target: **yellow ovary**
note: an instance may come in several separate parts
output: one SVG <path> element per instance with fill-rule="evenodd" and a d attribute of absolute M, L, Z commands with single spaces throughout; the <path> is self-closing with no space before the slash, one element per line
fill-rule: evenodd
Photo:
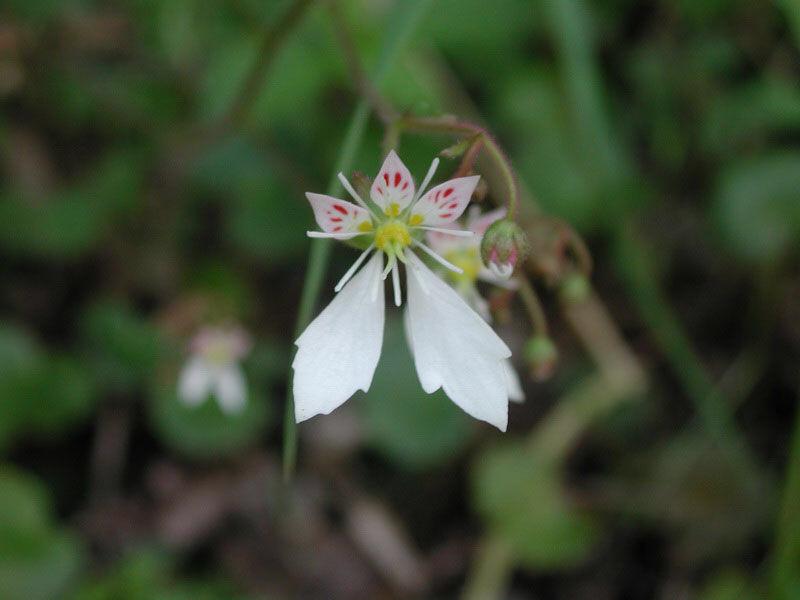
<path fill-rule="evenodd" d="M 378 228 L 375 234 L 375 245 L 378 249 L 384 251 L 401 249 L 411 244 L 411 236 L 406 225 L 399 221 L 393 220 L 385 223 Z"/>

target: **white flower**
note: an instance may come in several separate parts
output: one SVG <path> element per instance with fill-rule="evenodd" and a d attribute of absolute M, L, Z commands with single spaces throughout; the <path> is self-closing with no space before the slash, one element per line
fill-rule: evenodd
<path fill-rule="evenodd" d="M 456 290 L 487 322 L 491 322 L 491 314 L 488 303 L 481 295 L 476 284 L 478 280 L 508 289 L 513 289 L 517 286 L 514 281 L 486 267 L 481 259 L 480 252 L 481 237 L 492 223 L 505 217 L 506 209 L 498 209 L 481 215 L 478 207 L 473 207 L 468 214 L 467 229 L 475 234 L 471 238 L 453 237 L 441 232 L 427 232 L 428 243 L 432 249 L 460 268 L 461 272 L 447 271 L 441 274 L 452 283 Z M 519 378 L 510 360 L 506 359 L 504 365 L 509 399 L 516 402 L 522 402 L 525 398 Z"/>
<path fill-rule="evenodd" d="M 178 384 L 178 396 L 188 406 L 197 406 L 211 394 L 215 396 L 221 409 L 228 414 L 238 413 L 243 410 L 247 396 L 247 387 L 245 378 L 239 362 L 250 350 L 250 341 L 245 332 L 237 328 L 213 328 L 209 327 L 201 330 L 193 339 L 190 345 L 191 354 L 180 374 Z"/>
<path fill-rule="evenodd" d="M 296 341 L 298 350 L 293 363 L 295 415 L 298 422 L 319 414 L 328 414 L 359 390 L 368 391 L 380 356 L 384 325 L 384 296 L 382 282 L 391 272 L 395 305 L 401 305 L 399 262 L 405 263 L 408 297 L 404 321 L 417 372 L 424 391 L 431 393 L 440 388 L 467 413 L 506 431 L 509 393 L 505 363 L 512 353 L 482 318 L 471 309 L 456 292 L 431 271 L 411 249 L 419 249 L 446 268 L 459 273 L 463 270 L 442 257 L 420 240 L 429 231 L 451 236 L 473 236 L 471 232 L 451 228 L 451 224 L 463 214 L 480 177 L 474 176 L 452 179 L 423 193 L 439 164 L 436 158 L 418 190 L 400 158 L 392 150 L 370 188 L 370 204 L 360 197 L 341 173 L 339 179 L 357 204 L 315 193 L 306 193 L 322 232 L 308 232 L 309 236 L 349 240 L 355 238 L 369 244 L 335 287 L 338 294 Z"/>

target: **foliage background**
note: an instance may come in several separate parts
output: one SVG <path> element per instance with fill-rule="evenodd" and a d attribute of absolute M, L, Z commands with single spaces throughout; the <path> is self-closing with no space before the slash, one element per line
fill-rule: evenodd
<path fill-rule="evenodd" d="M 388 323 L 385 351 L 370 395 L 301 427 L 297 476 L 289 488 L 281 480 L 281 421 L 295 320 L 305 274 L 312 218 L 302 192 L 326 189 L 360 95 L 326 1 L 193 0 L 4 0 L 0 13 L 0 598 L 144 599 L 454 597 L 570 598 L 799 598 L 800 588 L 800 435 L 795 433 L 800 349 L 800 145 L 800 3 L 731 0 L 347 0 L 340 3 L 344 22 L 365 71 L 373 73 L 388 42 L 398 40 L 380 89 L 399 110 L 422 115 L 453 113 L 485 123 L 509 153 L 529 200 L 526 218 L 534 225 L 538 209 L 571 225 L 586 238 L 596 265 L 589 304 L 571 305 L 563 282 L 538 281 L 560 353 L 558 369 L 547 382 L 524 381 L 529 401 L 512 409 L 507 435 L 468 420 L 441 395 L 427 396 L 418 387 L 396 318 Z M 212 401 L 193 411 L 176 402 L 174 384 L 189 335 L 205 322 L 242 322 L 256 340 L 246 365 L 251 391 L 245 415 L 225 417 Z M 381 123 L 372 118 L 352 159 L 352 169 L 374 174 L 380 162 Z M 402 155 L 419 174 L 448 139 L 404 137 Z M 514 349 L 521 373 L 528 325 L 518 305 L 499 328 Z M 337 247 L 320 296 L 323 303 L 353 254 Z"/>

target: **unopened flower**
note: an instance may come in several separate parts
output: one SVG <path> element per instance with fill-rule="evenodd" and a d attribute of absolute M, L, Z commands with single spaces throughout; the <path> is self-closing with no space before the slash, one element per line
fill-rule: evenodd
<path fill-rule="evenodd" d="M 477 285 L 478 280 L 507 289 L 516 289 L 516 282 L 496 275 L 483 264 L 480 255 L 480 242 L 487 228 L 496 221 L 505 217 L 506 209 L 498 209 L 481 215 L 478 207 L 473 207 L 468 214 L 466 225 L 468 230 L 473 232 L 474 236 L 469 238 L 454 237 L 441 232 L 428 232 L 427 237 L 430 247 L 446 259 L 461 268 L 461 273 L 450 271 L 441 273 L 454 287 L 470 306 L 474 309 L 488 322 L 493 321 L 488 301 L 480 294 Z M 509 400 L 521 403 L 525 398 L 518 376 L 510 360 L 506 359 L 504 363 Z"/>
<path fill-rule="evenodd" d="M 513 272 L 518 261 L 524 257 L 528 249 L 528 245 L 526 237 L 520 226 L 514 221 L 504 218 L 496 221 L 486 230 L 480 248 L 482 260 L 487 267 L 499 277 L 509 278 Z"/>
<path fill-rule="evenodd" d="M 420 240 L 430 230 L 453 236 L 472 236 L 471 232 L 448 228 L 463 213 L 480 178 L 475 176 L 452 179 L 424 192 L 439 162 L 436 158 L 418 190 L 407 168 L 392 150 L 371 186 L 369 205 L 340 173 L 340 180 L 357 204 L 320 194 L 306 193 L 322 232 L 308 232 L 309 236 L 347 240 L 359 237 L 369 244 L 335 287 L 338 294 L 295 342 L 299 349 L 293 361 L 295 414 L 298 423 L 317 414 L 328 414 L 360 389 L 368 392 L 380 355 L 384 325 L 384 296 L 381 283 L 391 272 L 395 305 L 401 305 L 399 263 L 405 263 L 408 299 L 405 317 L 406 332 L 422 388 L 429 394 L 440 388 L 468 414 L 506 430 L 508 397 L 504 362 L 512 353 L 482 318 L 466 304 L 456 292 L 432 272 L 412 250 L 419 250 L 453 272 L 464 272 Z"/>
<path fill-rule="evenodd" d="M 190 356 L 179 375 L 178 390 L 179 398 L 189 406 L 197 406 L 211 394 L 214 395 L 221 409 L 228 414 L 242 412 L 247 398 L 247 387 L 245 378 L 239 362 L 248 352 L 251 344 L 248 335 L 239 328 L 217 328 L 207 327 L 198 332 L 190 344 Z"/>

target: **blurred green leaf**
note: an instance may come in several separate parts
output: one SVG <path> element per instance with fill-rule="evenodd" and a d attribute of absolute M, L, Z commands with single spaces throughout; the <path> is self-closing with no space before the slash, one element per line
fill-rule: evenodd
<path fill-rule="evenodd" d="M 56 355 L 48 356 L 39 349 L 34 342 L 22 332 L 5 326 L 0 331 L 0 359 L 5 355 L 11 359 L 4 364 L 0 384 L 0 447 L 19 437 L 30 434 L 49 434 L 61 432 L 89 414 L 96 398 L 91 378 L 84 365 L 73 357 Z"/>
<path fill-rule="evenodd" d="M 485 452 L 478 458 L 473 470 L 473 499 L 475 507 L 484 517 L 491 532 L 505 540 L 513 549 L 517 560 L 528 568 L 537 570 L 565 568 L 580 563 L 594 547 L 598 537 L 598 527 L 592 519 L 574 509 L 562 489 L 559 470 L 551 463 L 538 459 L 527 447 L 519 443 L 509 443 Z"/>
<path fill-rule="evenodd" d="M 538 201 L 546 212 L 560 216 L 579 228 L 586 228 L 596 221 L 596 216 L 600 211 L 594 200 L 592 182 L 582 170 L 572 147 L 572 139 L 565 123 L 564 102 L 557 90 L 552 77 L 540 72 L 532 72 L 527 77 L 515 79 L 500 96 L 502 102 L 498 108 L 503 116 L 505 125 L 515 133 L 514 146 L 515 164 L 521 176 L 532 188 Z"/>
<path fill-rule="evenodd" d="M 271 263 L 279 263 L 298 256 L 304 252 L 308 243 L 305 232 L 312 227 L 311 212 L 305 199 L 290 192 L 276 180 L 269 175 L 266 170 L 261 177 L 246 181 L 240 189 L 231 211 L 227 225 L 231 240 L 240 250 Z"/>
<path fill-rule="evenodd" d="M 140 551 L 126 556 L 99 580 L 84 585 L 74 597 L 74 600 L 235 600 L 245 598 L 238 594 L 227 584 L 210 581 L 184 581 L 176 579 L 172 574 L 174 560 L 164 552 L 152 551 Z"/>
<path fill-rule="evenodd" d="M 212 147 L 200 156 L 193 168 L 192 181 L 199 192 L 225 198 L 226 221 L 225 230 L 231 243 L 242 252 L 271 263 L 283 262 L 304 252 L 308 242 L 305 233 L 312 225 L 311 210 L 302 196 L 290 190 L 278 176 L 272 160 L 250 140 L 242 137 L 231 137 Z"/>
<path fill-rule="evenodd" d="M 83 549 L 72 535 L 57 530 L 52 527 L 51 505 L 46 488 L 36 480 L 9 467 L 1 467 L 0 475 L 0 598 L 11 600 L 48 600 L 65 597 L 74 582 L 83 562 Z"/>
<path fill-rule="evenodd" d="M 717 95 L 709 108 L 701 130 L 706 147 L 711 151 L 726 156 L 735 152 L 748 142 L 758 141 L 770 134 L 780 136 L 785 135 L 790 131 L 800 131 L 800 86 L 794 81 L 773 76 L 751 82 L 727 93 Z"/>
<path fill-rule="evenodd" d="M 533 3 L 514 0 L 496 0 L 492 3 L 481 0 L 439 0 L 427 18 L 423 30 L 423 35 L 445 51 L 461 70 L 476 78 L 484 79 L 490 72 L 494 78 L 505 71 L 519 54 L 537 20 Z"/>
<path fill-rule="evenodd" d="M 24 0 L 5 0 L 3 8 L 8 10 L 13 16 L 21 20 L 36 24 L 43 25 L 59 17 L 68 12 L 78 10 L 85 7 L 90 3 L 89 0 L 39 0 L 32 2 Z"/>
<path fill-rule="evenodd" d="M 142 163 L 129 151 L 111 153 L 93 167 L 82 180 L 47 198 L 39 199 L 28 199 L 14 193 L 0 195 L 0 245 L 11 251 L 28 254 L 43 258 L 73 258 L 82 254 L 98 243 L 102 236 L 110 234 L 114 219 L 135 205 L 142 181 Z"/>
<path fill-rule="evenodd" d="M 229 456 L 255 443 L 261 436 L 273 416 L 272 407 L 266 394 L 260 390 L 256 393 L 252 381 L 248 379 L 249 389 L 245 407 L 241 412 L 229 414 L 222 411 L 215 397 L 210 395 L 198 406 L 190 406 L 180 400 L 177 395 L 176 386 L 158 386 L 152 395 L 149 407 L 150 419 L 156 433 L 163 443 L 188 457 L 202 460 Z"/>
<path fill-rule="evenodd" d="M 131 311 L 127 306 L 109 301 L 103 301 L 89 307 L 83 317 L 81 325 L 83 342 L 91 362 L 93 374 L 105 389 L 115 392 L 129 392 L 137 386 L 147 381 L 153 376 L 158 362 L 167 350 L 158 330 L 154 326 Z"/>
<path fill-rule="evenodd" d="M 412 358 L 407 346 L 400 319 L 388 319 L 381 358 L 368 394 L 359 402 L 363 409 L 364 423 L 371 444 L 390 459 L 402 466 L 411 469 L 421 469 L 440 464 L 457 456 L 470 440 L 472 428 L 469 418 L 449 400 L 441 390 L 429 395 L 421 387 L 415 372 Z"/>
<path fill-rule="evenodd" d="M 702 587 L 697 596 L 697 600 L 755 600 L 765 597 L 755 591 L 752 581 L 743 573 L 737 570 L 727 569 L 712 575 L 705 583 Z M 787 596 L 787 600 L 791 597 L 792 598 L 797 596 Z"/>
<path fill-rule="evenodd" d="M 760 262 L 774 261 L 796 246 L 800 238 L 800 152 L 786 152 L 779 154 L 765 155 L 729 166 L 721 173 L 713 206 L 713 217 L 730 251 L 743 259 Z"/>

